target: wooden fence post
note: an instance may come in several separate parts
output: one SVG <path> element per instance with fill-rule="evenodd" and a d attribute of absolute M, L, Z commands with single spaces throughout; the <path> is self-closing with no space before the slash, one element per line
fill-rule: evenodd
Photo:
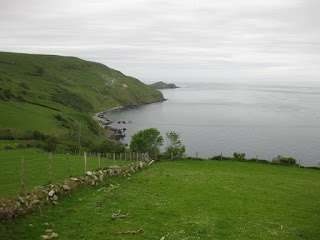
<path fill-rule="evenodd" d="M 21 159 L 21 195 L 23 196 L 25 194 L 24 187 L 24 156 L 22 156 Z"/>
<path fill-rule="evenodd" d="M 84 152 L 84 164 L 85 176 L 87 172 L 87 154 L 88 153 Z"/>
<path fill-rule="evenodd" d="M 157 151 L 155 154 L 155 161 L 157 161 Z"/>
<path fill-rule="evenodd" d="M 49 182 L 51 185 L 52 181 L 52 154 L 50 151 L 49 156 Z"/>
<path fill-rule="evenodd" d="M 126 165 L 127 157 L 127 153 L 125 151 L 125 163 Z"/>
<path fill-rule="evenodd" d="M 70 158 L 69 153 L 67 153 L 67 157 L 68 167 L 68 173 L 69 177 L 71 177 L 71 173 L 70 164 Z"/>
<path fill-rule="evenodd" d="M 278 154 L 278 164 L 280 164 L 280 156 Z"/>
<path fill-rule="evenodd" d="M 171 152 L 171 160 L 173 160 L 173 152 Z"/>
<path fill-rule="evenodd" d="M 139 160 L 139 153 L 137 151 L 136 155 L 137 153 L 136 159 L 138 163 Z"/>
<path fill-rule="evenodd" d="M 114 152 L 113 155 L 113 160 L 115 166 L 115 159 L 116 157 Z"/>
<path fill-rule="evenodd" d="M 100 167 L 100 153 L 98 153 L 98 169 L 102 169 Z"/>
<path fill-rule="evenodd" d="M 196 152 L 196 158 L 198 158 L 198 152 Z"/>
<path fill-rule="evenodd" d="M 256 162 L 258 162 L 258 154 L 256 157 Z"/>
<path fill-rule="evenodd" d="M 222 160 L 223 156 L 221 151 L 220 160 Z"/>
<path fill-rule="evenodd" d="M 301 166 L 301 160 L 299 158 L 299 169 Z"/>
<path fill-rule="evenodd" d="M 132 161 L 132 152 L 130 152 L 130 161 Z"/>

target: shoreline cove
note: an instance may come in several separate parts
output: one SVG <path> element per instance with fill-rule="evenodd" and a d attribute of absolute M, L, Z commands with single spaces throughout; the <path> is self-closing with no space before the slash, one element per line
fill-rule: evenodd
<path fill-rule="evenodd" d="M 120 110 L 118 109 L 133 108 L 139 106 L 152 104 L 155 103 L 167 101 L 167 99 L 163 99 L 163 100 L 156 101 L 144 103 L 135 104 L 131 105 L 121 106 L 116 107 L 106 110 L 99 112 L 94 114 L 93 119 L 98 122 L 99 126 L 110 131 L 112 134 L 111 139 L 112 139 L 122 144 L 126 145 L 128 145 L 121 142 L 121 139 L 125 138 L 127 136 L 123 133 L 127 130 L 125 128 L 119 129 L 120 128 L 115 128 L 110 126 L 114 121 L 111 120 L 106 117 L 106 114 L 110 112 Z"/>

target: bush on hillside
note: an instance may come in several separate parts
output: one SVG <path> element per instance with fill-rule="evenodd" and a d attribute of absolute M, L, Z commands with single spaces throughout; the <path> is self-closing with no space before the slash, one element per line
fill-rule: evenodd
<path fill-rule="evenodd" d="M 286 165 L 295 165 L 296 163 L 296 159 L 292 158 L 293 157 L 288 157 L 288 158 L 281 156 L 276 157 L 278 158 L 273 158 L 272 162 L 275 163 Z"/>
<path fill-rule="evenodd" d="M 23 138 L 26 140 L 43 140 L 43 141 L 49 137 L 49 136 L 42 133 L 38 130 L 33 130 L 35 131 L 28 131 L 25 133 Z"/>
<path fill-rule="evenodd" d="M 0 139 L 3 140 L 14 140 L 23 139 L 23 134 L 18 130 L 14 128 L 9 128 L 5 129 L 1 129 L 0 132 Z"/>
<path fill-rule="evenodd" d="M 245 160 L 245 155 L 247 154 L 243 153 L 237 153 L 235 151 L 233 155 L 236 160 L 241 160 L 239 161 Z"/>
<path fill-rule="evenodd" d="M 107 153 L 114 152 L 120 153 L 118 152 L 124 152 L 125 150 L 125 146 L 115 141 L 107 139 L 100 143 L 97 149 L 98 150 L 93 152 Z"/>
<path fill-rule="evenodd" d="M 47 138 L 44 143 L 43 149 L 48 152 L 55 152 L 58 142 L 59 143 L 57 138 L 53 136 L 52 136 L 48 138 Z"/>
<path fill-rule="evenodd" d="M 183 157 L 186 150 L 185 146 L 183 145 L 182 144 L 180 139 L 180 134 L 173 131 L 168 131 L 170 132 L 166 132 L 167 143 L 167 147 L 165 152 L 165 156 L 170 159 L 172 154 L 173 158 L 181 158 Z"/>
<path fill-rule="evenodd" d="M 235 158 L 233 158 L 219 155 L 215 156 L 213 156 L 213 157 L 209 159 L 211 160 L 231 160 Z"/>
<path fill-rule="evenodd" d="M 137 133 L 133 135 L 130 144 L 130 148 L 132 151 L 144 153 L 149 153 L 150 156 L 153 157 L 160 152 L 160 148 L 163 144 L 163 138 L 157 128 L 151 128 L 149 129 L 142 130 Z"/>

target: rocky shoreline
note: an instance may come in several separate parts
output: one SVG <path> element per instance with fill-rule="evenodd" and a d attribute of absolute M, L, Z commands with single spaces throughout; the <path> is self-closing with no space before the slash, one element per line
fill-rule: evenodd
<path fill-rule="evenodd" d="M 109 112 L 117 110 L 122 108 L 125 106 L 120 106 L 118 107 L 117 107 L 107 110 L 97 113 L 94 115 L 93 119 L 99 122 L 100 127 L 101 127 L 110 131 L 112 134 L 111 138 L 114 140 L 118 141 L 118 142 L 125 137 L 124 131 L 125 131 L 124 129 L 120 129 L 114 128 L 110 126 L 108 126 L 114 122 L 114 121 L 107 119 L 105 115 Z"/>
<path fill-rule="evenodd" d="M 115 128 L 110 126 L 110 125 L 115 122 L 111 120 L 106 117 L 106 114 L 113 111 L 116 111 L 123 108 L 131 108 L 143 105 L 166 101 L 168 99 L 164 99 L 162 100 L 156 101 L 148 103 L 144 103 L 132 105 L 123 106 L 119 106 L 111 109 L 96 113 L 93 117 L 93 119 L 99 122 L 100 127 L 101 127 L 108 130 L 112 133 L 111 139 L 115 140 L 119 142 L 124 138 L 127 136 L 125 134 L 126 128 Z M 127 124 L 127 122 L 119 120 L 118 123 L 118 124 L 122 123 L 123 124 Z M 128 122 L 129 123 L 130 123 L 130 121 Z"/>

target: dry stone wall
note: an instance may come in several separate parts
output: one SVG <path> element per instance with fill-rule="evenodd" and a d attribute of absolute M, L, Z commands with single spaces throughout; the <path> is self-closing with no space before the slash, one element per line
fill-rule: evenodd
<path fill-rule="evenodd" d="M 81 187 L 89 185 L 97 186 L 107 178 L 121 175 L 125 177 L 131 176 L 131 174 L 141 169 L 148 164 L 141 161 L 139 162 L 124 166 L 117 166 L 117 165 L 108 167 L 106 170 L 100 170 L 96 172 L 88 171 L 85 176 L 75 178 L 75 177 L 70 178 L 65 180 L 63 183 L 51 184 L 46 187 L 39 186 L 35 187 L 32 191 L 28 192 L 23 196 L 19 196 L 8 199 L 0 199 L 0 220 L 10 220 L 19 216 L 34 212 L 38 210 L 42 210 L 45 206 L 50 204 L 59 205 L 58 200 L 64 196 L 76 191 Z"/>

